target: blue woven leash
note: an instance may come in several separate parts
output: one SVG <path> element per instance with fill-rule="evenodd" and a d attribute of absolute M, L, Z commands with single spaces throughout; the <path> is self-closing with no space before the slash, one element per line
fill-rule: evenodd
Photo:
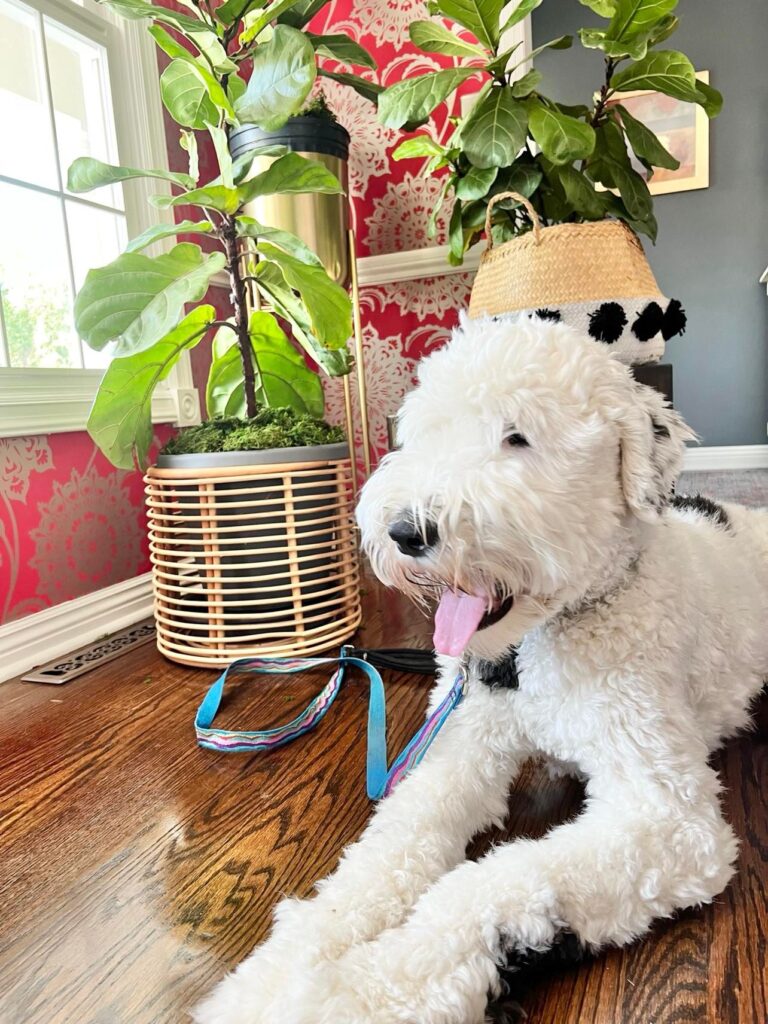
<path fill-rule="evenodd" d="M 365 659 L 351 655 L 348 648 L 342 648 L 339 658 L 286 659 L 282 658 L 259 659 L 253 658 L 240 659 L 232 663 L 208 690 L 198 709 L 194 723 L 198 744 L 204 748 L 221 752 L 258 752 L 271 750 L 291 742 L 314 728 L 327 713 L 340 690 L 347 666 L 357 667 L 367 676 L 370 685 L 368 712 L 366 775 L 367 793 L 370 799 L 377 800 L 388 795 L 399 781 L 420 762 L 449 716 L 463 699 L 465 676 L 460 672 L 448 694 L 406 745 L 391 767 L 387 769 L 386 700 L 383 680 L 377 668 Z M 288 723 L 266 730 L 243 731 L 213 728 L 212 723 L 219 709 L 225 686 L 230 673 L 292 674 L 323 665 L 337 665 L 329 681 L 307 707 Z"/>

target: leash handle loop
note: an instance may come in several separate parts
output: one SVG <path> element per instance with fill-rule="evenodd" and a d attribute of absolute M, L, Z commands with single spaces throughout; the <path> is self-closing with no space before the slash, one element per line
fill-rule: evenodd
<path fill-rule="evenodd" d="M 327 713 L 340 690 L 347 666 L 354 666 L 364 673 L 369 683 L 366 771 L 366 789 L 370 799 L 377 800 L 389 794 L 401 779 L 419 763 L 452 711 L 461 701 L 464 690 L 464 675 L 460 673 L 447 695 L 412 738 L 388 770 L 387 765 L 386 700 L 383 680 L 377 668 L 346 646 L 338 658 L 270 659 L 245 658 L 232 662 L 210 687 L 198 709 L 194 724 L 198 744 L 206 749 L 227 753 L 268 751 L 287 744 L 313 729 Z M 323 665 L 337 665 L 329 681 L 301 712 L 289 722 L 269 729 L 247 731 L 213 728 L 213 722 L 219 710 L 226 683 L 231 673 L 293 674 Z"/>

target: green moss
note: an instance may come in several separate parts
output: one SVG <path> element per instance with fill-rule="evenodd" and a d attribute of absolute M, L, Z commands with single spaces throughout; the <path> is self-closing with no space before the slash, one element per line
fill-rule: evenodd
<path fill-rule="evenodd" d="M 329 105 L 324 94 L 320 92 L 300 111 L 298 116 L 308 117 L 312 117 L 332 123 L 338 123 L 338 119 L 335 113 Z"/>
<path fill-rule="evenodd" d="M 170 439 L 163 448 L 161 454 L 171 455 L 209 453 L 228 451 L 248 451 L 340 443 L 346 440 L 343 429 L 295 412 L 291 408 L 262 409 L 253 419 L 224 418 L 206 422 L 194 427 L 187 428 Z"/>

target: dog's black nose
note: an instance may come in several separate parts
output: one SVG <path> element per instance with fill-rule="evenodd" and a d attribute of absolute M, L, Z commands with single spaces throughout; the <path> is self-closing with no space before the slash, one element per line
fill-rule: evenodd
<path fill-rule="evenodd" d="M 437 526 L 430 519 L 425 522 L 423 532 L 411 519 L 403 518 L 392 523 L 388 529 L 389 536 L 395 542 L 401 553 L 413 557 L 425 556 L 436 545 L 438 538 Z"/>

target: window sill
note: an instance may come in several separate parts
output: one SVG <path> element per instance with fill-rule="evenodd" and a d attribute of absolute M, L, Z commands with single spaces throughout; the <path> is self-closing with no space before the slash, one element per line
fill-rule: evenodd
<path fill-rule="evenodd" d="M 84 430 L 103 370 L 43 369 L 14 369 L 2 368 L 0 372 L 0 438 L 78 431 Z M 152 404 L 152 420 L 156 423 L 173 423 L 179 425 L 189 425 L 200 422 L 200 408 L 197 390 L 191 386 L 191 374 L 179 373 L 181 379 L 157 387 Z"/>

